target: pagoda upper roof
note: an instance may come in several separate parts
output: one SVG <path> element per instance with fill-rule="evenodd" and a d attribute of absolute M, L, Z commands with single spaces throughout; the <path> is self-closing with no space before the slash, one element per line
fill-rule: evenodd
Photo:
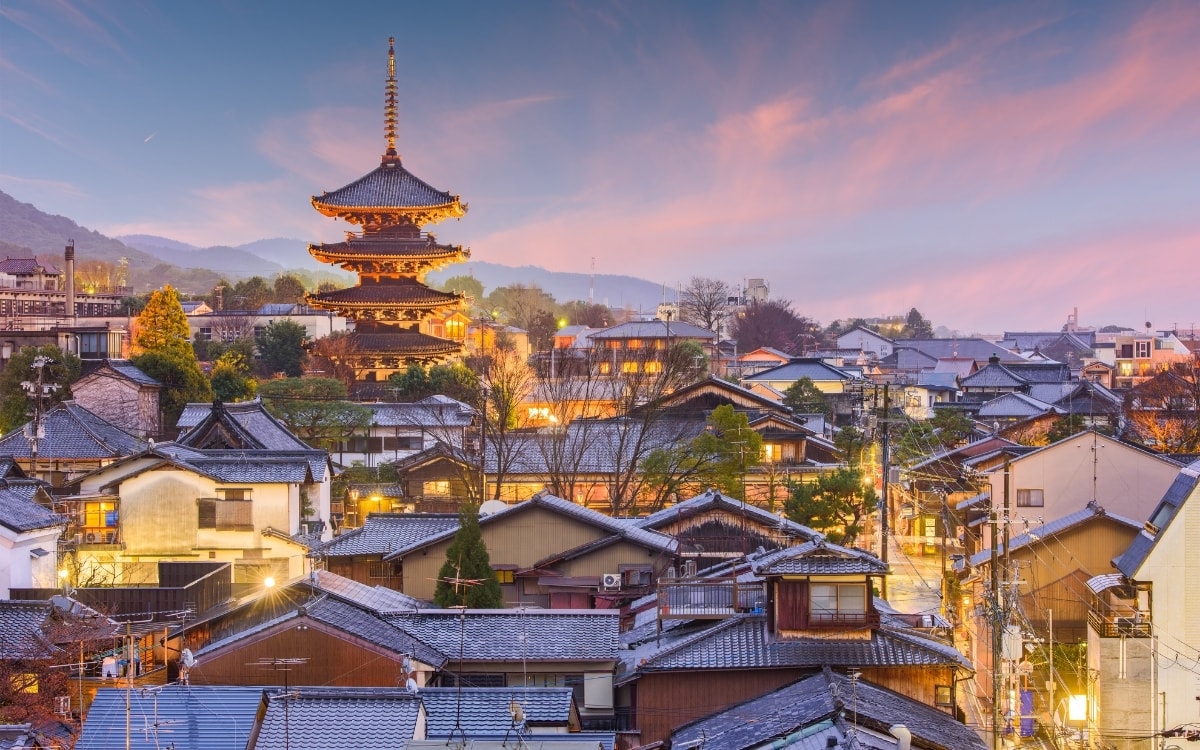
<path fill-rule="evenodd" d="M 399 279 L 397 283 L 368 284 L 314 294 L 307 295 L 307 299 L 318 304 L 322 303 L 340 306 L 381 306 L 385 305 L 416 306 L 422 307 L 455 304 L 465 299 L 464 294 L 434 290 L 410 279 Z"/>
<path fill-rule="evenodd" d="M 339 189 L 312 197 L 312 206 L 327 216 L 344 216 L 350 213 L 394 214 L 435 212 L 442 217 L 460 217 L 466 213 L 467 207 L 456 195 L 437 190 L 404 168 L 399 157 L 385 155 L 380 166 L 361 178 Z"/>
<path fill-rule="evenodd" d="M 462 246 L 443 245 L 437 243 L 431 236 L 422 234 L 418 237 L 410 238 L 401 238 L 386 236 L 354 236 L 343 242 L 310 244 L 309 251 L 313 256 L 335 259 L 391 259 L 399 257 L 408 258 L 450 259 L 469 256 Z"/>

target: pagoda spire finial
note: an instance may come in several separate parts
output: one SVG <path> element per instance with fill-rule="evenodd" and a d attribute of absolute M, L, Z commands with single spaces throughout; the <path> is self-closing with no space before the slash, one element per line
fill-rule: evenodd
<path fill-rule="evenodd" d="M 399 161 L 399 156 L 395 148 L 397 115 L 397 95 L 396 90 L 395 67 L 394 37 L 389 37 L 388 72 L 386 87 L 385 128 L 385 134 L 387 142 L 387 147 L 384 157 L 384 161 Z"/>

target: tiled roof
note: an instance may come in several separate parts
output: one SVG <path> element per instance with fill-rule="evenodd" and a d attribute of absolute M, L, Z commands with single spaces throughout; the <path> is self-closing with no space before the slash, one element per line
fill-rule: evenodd
<path fill-rule="evenodd" d="M 900 631 L 882 628 L 872 630 L 870 638 L 826 638 L 814 637 L 779 639 L 768 636 L 765 615 L 743 614 L 722 621 L 717 625 L 650 657 L 638 667 L 638 671 L 687 670 L 697 669 L 816 668 L 827 665 L 848 667 L 967 666 L 966 658 L 949 645 Z"/>
<path fill-rule="evenodd" d="M 405 551 L 415 544 L 422 543 L 432 538 L 440 538 L 448 532 L 456 532 L 459 527 L 458 514 L 406 514 L 372 513 L 366 519 L 361 527 L 345 533 L 331 540 L 318 550 L 319 555 L 330 557 L 366 555 L 387 555 Z"/>
<path fill-rule="evenodd" d="M 657 529 L 676 521 L 705 513 L 710 510 L 726 510 L 734 513 L 743 514 L 763 524 L 777 527 L 792 535 L 809 540 L 814 540 L 822 536 L 819 532 L 783 517 L 774 514 L 753 504 L 748 504 L 722 494 L 719 490 L 710 489 L 704 493 L 680 502 L 669 508 L 664 509 L 645 517 L 637 518 L 633 522 L 642 528 Z"/>
<path fill-rule="evenodd" d="M 965 388 L 984 388 L 1007 387 L 1015 388 L 1027 385 L 1029 381 L 1009 368 L 996 362 L 992 362 L 975 372 L 961 379 L 961 385 Z"/>
<path fill-rule="evenodd" d="M 161 383 L 138 368 L 128 360 L 116 359 L 104 359 L 95 368 L 89 371 L 85 371 L 84 375 L 90 375 L 106 367 L 122 377 L 143 386 L 162 387 Z"/>
<path fill-rule="evenodd" d="M 383 616 L 386 620 L 440 651 L 457 659 L 461 648 L 464 659 L 475 661 L 613 661 L 617 658 L 619 610 L 513 610 L 466 610 L 462 621 L 459 610 L 428 610 L 417 613 L 398 613 Z M 460 637 L 460 626 L 464 629 L 465 637 Z"/>
<path fill-rule="evenodd" d="M 1143 523 L 1120 515 L 1108 513 L 1102 508 L 1089 503 L 1088 507 L 1065 516 L 1029 529 L 1009 540 L 1009 550 L 1018 550 L 1052 536 L 1094 520 L 1108 518 L 1131 529 L 1140 529 Z M 969 560 L 970 566 L 978 566 L 988 562 L 993 551 L 989 548 L 974 554 Z M 997 545 L 996 554 L 1003 555 L 1005 550 L 1002 542 Z"/>
<path fill-rule="evenodd" d="M 129 691 L 118 688 L 100 687 L 88 712 L 76 750 L 113 750 L 126 747 L 126 697 L 130 700 L 129 725 L 136 730 L 127 735 L 131 750 L 155 750 L 169 746 L 177 750 L 211 750 L 215 748 L 244 748 L 253 728 L 263 692 L 263 687 L 182 685 L 170 684 Z"/>
<path fill-rule="evenodd" d="M 848 381 L 852 379 L 851 375 L 816 358 L 794 358 L 785 363 L 743 378 L 743 382 L 774 381 L 798 381 L 806 376 L 814 382 L 837 381 Z"/>
<path fill-rule="evenodd" d="M 356 236 L 347 241 L 334 243 L 309 244 L 309 253 L 317 257 L 324 256 L 335 258 L 398 258 L 449 259 L 468 254 L 462 246 L 443 245 L 436 242 L 432 235 L 422 234 L 417 237 L 400 237 L 384 235 Z"/>
<path fill-rule="evenodd" d="M 6 256 L 0 263 L 0 273 L 7 273 L 17 275 L 29 275 L 37 273 L 39 269 L 50 275 L 59 275 L 59 270 L 50 264 L 43 264 L 34 257 L 20 257 L 14 258 Z"/>
<path fill-rule="evenodd" d="M 573 715 L 573 692 L 571 687 L 523 687 L 496 688 L 422 688 L 419 693 L 426 712 L 427 720 L 426 734 L 429 739 L 446 738 L 460 729 L 470 739 L 485 739 L 502 738 L 514 729 L 510 705 L 515 702 L 522 706 L 525 725 L 532 725 L 568 727 Z"/>
<path fill-rule="evenodd" d="M 668 338 L 713 340 L 717 337 L 713 331 L 681 321 L 664 321 L 656 319 L 647 321 L 631 321 L 599 330 L 588 335 L 591 340 Z"/>
<path fill-rule="evenodd" d="M 422 710 L 420 697 L 402 690 L 389 690 L 354 688 L 324 688 L 307 687 L 289 690 L 286 695 L 281 691 L 263 691 L 264 711 L 253 742 L 247 746 L 247 750 L 313 750 L 351 747 L 355 750 L 402 750 L 416 735 Z"/>
<path fill-rule="evenodd" d="M 310 574 L 309 585 L 315 589 L 364 608 L 379 612 L 389 612 L 418 609 L 421 605 L 421 601 L 398 591 L 381 586 L 370 586 L 321 569 Z"/>
<path fill-rule="evenodd" d="M 874 728 L 903 724 L 911 731 L 917 745 L 948 750 L 984 750 L 986 745 L 976 732 L 944 712 L 862 679 L 855 681 L 826 667 L 821 672 L 676 729 L 670 737 L 673 747 L 689 747 L 696 741 L 726 750 L 768 746 L 772 741 L 799 734 L 795 739 L 800 742 L 818 735 L 819 743 L 811 747 L 828 748 L 826 736 L 837 738 L 837 748 L 848 738 L 847 723 L 867 724 Z M 807 750 L 808 746 L 789 742 L 787 746 L 796 750 Z M 844 710 L 852 702 L 853 711 Z"/>
<path fill-rule="evenodd" d="M 796 546 L 771 552 L 752 563 L 752 571 L 758 576 L 792 575 L 806 575 L 887 574 L 889 570 L 888 564 L 866 551 L 842 547 L 820 539 Z"/>
<path fill-rule="evenodd" d="M 36 493 L 38 483 L 32 480 L 0 479 L 0 524 L 15 532 L 21 533 L 41 529 L 52 528 L 56 526 L 65 526 L 67 519 L 52 512 L 32 499 Z"/>
<path fill-rule="evenodd" d="M 188 403 L 175 424 L 182 431 L 177 443 L 202 449 L 209 446 L 198 445 L 196 441 L 204 440 L 211 429 L 219 425 L 230 429 L 243 444 L 229 447 L 281 450 L 312 450 L 309 446 L 292 433 L 285 425 L 269 413 L 259 397 L 248 401 L 232 403 Z"/>
<path fill-rule="evenodd" d="M 118 428 L 71 401 L 57 404 L 42 416 L 43 437 L 38 440 L 38 459 L 113 459 L 140 452 L 146 446 L 143 442 Z M 23 458 L 31 457 L 30 441 L 25 435 L 25 426 L 21 426 L 0 438 L 0 453 Z"/>
<path fill-rule="evenodd" d="M 416 331 L 399 330 L 392 332 L 372 332 L 356 331 L 350 334 L 348 341 L 359 353 L 381 352 L 394 353 L 399 351 L 422 355 L 450 354 L 459 352 L 462 348 L 457 342 L 436 337 Z"/>
<path fill-rule="evenodd" d="M 50 617 L 52 606 L 49 601 L 32 601 L 0 600 L 0 659 L 41 658 L 49 655 L 56 650 L 45 639 L 43 629 Z"/>
<path fill-rule="evenodd" d="M 1023 363 L 1013 363 L 1008 365 L 1011 372 L 1030 383 L 1057 383 L 1069 381 L 1071 375 L 1070 366 L 1059 362 L 1047 361 L 1039 362 L 1035 361 Z"/>
<path fill-rule="evenodd" d="M 559 497 L 543 490 L 530 498 L 493 513 L 480 516 L 481 527 L 508 520 L 532 508 L 543 508 L 572 518 L 629 541 L 655 550 L 672 553 L 678 549 L 679 543 L 675 538 L 650 530 L 641 528 L 625 520 L 616 519 Z M 457 530 L 457 526 L 453 529 L 449 529 L 415 542 L 404 549 L 400 549 L 385 559 L 394 558 L 451 537 Z"/>
<path fill-rule="evenodd" d="M 383 162 L 381 166 L 359 179 L 336 190 L 311 198 L 314 206 L 331 210 L 348 209 L 370 209 L 431 208 L 449 206 L 459 203 L 457 196 L 437 190 L 405 169 L 397 159 Z M 467 210 L 462 205 L 459 216 Z"/>
<path fill-rule="evenodd" d="M 981 406 L 977 416 L 981 419 L 992 417 L 1029 417 L 1036 416 L 1050 412 L 1061 414 L 1063 410 L 1019 392 L 1013 392 L 1001 395 L 988 401 Z"/>
<path fill-rule="evenodd" d="M 272 483 L 304 483 L 313 479 L 309 462 L 303 458 L 276 457 L 262 452 L 248 452 L 234 451 L 235 455 L 216 456 L 190 460 L 186 463 L 202 473 L 223 482 Z"/>
<path fill-rule="evenodd" d="M 372 411 L 372 424 L 384 428 L 407 427 L 444 428 L 451 427 L 465 427 L 471 425 L 474 419 L 476 410 L 468 404 L 442 396 L 443 401 L 430 398 L 411 403 L 373 403 L 361 404 Z"/>
<path fill-rule="evenodd" d="M 394 283 L 383 283 L 349 287 L 311 295 L 307 298 L 316 304 L 339 305 L 363 305 L 376 306 L 381 304 L 423 307 L 458 303 L 464 299 L 463 294 L 443 292 L 429 288 L 413 279 L 403 278 Z"/>

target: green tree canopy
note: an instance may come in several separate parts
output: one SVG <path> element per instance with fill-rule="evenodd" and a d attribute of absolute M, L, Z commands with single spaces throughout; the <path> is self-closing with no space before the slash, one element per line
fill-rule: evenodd
<path fill-rule="evenodd" d="M 837 544 L 852 545 L 862 530 L 862 521 L 877 504 L 877 496 L 873 488 L 864 482 L 864 476 L 860 469 L 849 466 L 818 477 L 817 482 L 794 482 L 790 484 L 788 498 L 785 502 L 784 511 L 791 520 L 824 533 L 829 540 Z"/>
<path fill-rule="evenodd" d="M 367 407 L 348 401 L 348 390 L 343 382 L 333 378 L 308 377 L 276 379 L 263 382 L 258 390 L 266 409 L 286 424 L 297 436 L 314 447 L 332 448 L 336 443 L 368 425 L 372 413 Z"/>
<path fill-rule="evenodd" d="M 306 332 L 304 327 L 292 320 L 278 320 L 270 323 L 257 339 L 256 344 L 264 366 L 269 373 L 283 372 L 289 377 L 299 377 L 302 373 L 302 364 L 305 354 L 304 348 Z"/>
<path fill-rule="evenodd" d="M 481 282 L 473 276 L 461 275 L 455 275 L 447 278 L 440 286 L 441 291 L 456 292 L 460 292 L 466 295 L 475 303 L 482 303 L 484 300 L 484 288 Z"/>
<path fill-rule="evenodd" d="M 250 360 L 238 349 L 229 349 L 220 355 L 214 365 L 210 378 L 214 395 L 223 401 L 232 402 L 243 400 L 253 397 L 257 389 L 257 382 L 252 375 Z"/>
<path fill-rule="evenodd" d="M 933 338 L 933 325 L 914 307 L 912 307 L 906 317 L 904 325 L 900 332 L 899 337 L 906 339 L 926 339 Z"/>
<path fill-rule="evenodd" d="M 132 363 L 146 374 L 162 383 L 159 400 L 163 419 L 163 429 L 174 428 L 186 404 L 213 401 L 213 392 L 210 380 L 204 375 L 194 357 L 184 357 L 174 353 L 148 351 L 131 359 Z"/>
<path fill-rule="evenodd" d="M 830 415 L 830 405 L 827 396 L 817 387 L 812 379 L 806 376 L 796 381 L 784 391 L 782 403 L 796 412 L 801 413 Z"/>
<path fill-rule="evenodd" d="M 447 548 L 446 559 L 439 571 L 434 600 L 436 605 L 443 608 L 463 606 L 470 608 L 494 609 L 503 607 L 502 592 L 494 571 L 490 565 L 488 551 L 482 539 L 479 523 L 478 506 L 465 502 L 460 509 L 460 527 L 451 545 Z"/>
<path fill-rule="evenodd" d="M 38 358 L 44 358 L 46 363 L 41 368 L 43 401 L 42 406 L 45 410 L 71 397 L 70 386 L 79 376 L 81 365 L 79 358 L 52 345 L 36 347 L 23 347 L 12 356 L 0 377 L 0 434 L 5 434 L 29 421 L 32 415 L 33 403 L 29 392 L 21 383 L 36 383 L 38 379 L 38 368 L 34 364 Z"/>
<path fill-rule="evenodd" d="M 281 275 L 274 280 L 273 287 L 273 301 L 277 303 L 294 304 L 302 302 L 306 291 L 304 284 L 300 279 L 291 275 Z"/>
<path fill-rule="evenodd" d="M 134 354 L 150 353 L 163 354 L 178 357 L 182 359 L 195 361 L 195 354 L 191 345 L 188 321 L 180 302 L 178 294 L 169 284 L 153 293 L 136 320 L 133 347 Z"/>

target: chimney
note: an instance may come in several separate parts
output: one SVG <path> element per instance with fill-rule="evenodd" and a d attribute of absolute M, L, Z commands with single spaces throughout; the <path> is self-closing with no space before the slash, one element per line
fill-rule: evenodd
<path fill-rule="evenodd" d="M 75 283 L 75 253 L 74 242 L 72 238 L 65 247 L 65 266 L 66 314 L 72 325 L 76 322 Z"/>
<path fill-rule="evenodd" d="M 910 730 L 903 724 L 898 724 L 890 727 L 889 732 L 899 741 L 898 750 L 910 750 L 911 746 L 911 741 L 912 735 Z"/>

